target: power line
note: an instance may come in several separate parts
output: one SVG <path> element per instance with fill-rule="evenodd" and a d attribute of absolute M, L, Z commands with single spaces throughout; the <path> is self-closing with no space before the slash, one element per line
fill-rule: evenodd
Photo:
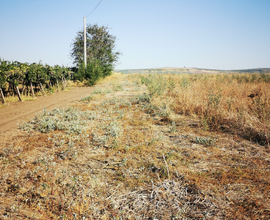
<path fill-rule="evenodd" d="M 92 14 L 99 5 L 100 4 L 102 0 L 100 0 L 100 1 L 97 5 L 86 17 L 87 17 Z"/>

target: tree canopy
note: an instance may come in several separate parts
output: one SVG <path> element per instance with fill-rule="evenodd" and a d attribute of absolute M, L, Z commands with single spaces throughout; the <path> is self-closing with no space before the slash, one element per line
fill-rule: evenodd
<path fill-rule="evenodd" d="M 116 51 L 116 47 L 115 40 L 116 42 L 116 37 L 110 34 L 109 35 L 108 27 L 104 26 L 99 26 L 96 24 L 92 25 L 88 24 L 86 28 L 86 43 L 87 59 L 87 63 L 98 62 L 100 65 L 112 68 L 118 60 L 120 53 L 119 51 Z M 78 32 L 71 46 L 71 56 L 74 60 L 73 63 L 78 67 L 83 63 L 84 57 L 84 37 L 83 30 Z"/>

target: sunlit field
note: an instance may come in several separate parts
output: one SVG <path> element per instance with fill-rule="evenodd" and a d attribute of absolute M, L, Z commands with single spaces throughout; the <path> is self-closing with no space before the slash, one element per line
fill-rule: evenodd
<path fill-rule="evenodd" d="M 0 191 L 2 200 L 0 204 L 5 204 L 6 209 L 0 211 L 7 219 L 270 219 L 270 162 L 269 158 L 270 120 L 270 74 L 203 74 L 199 75 L 189 74 L 114 74 L 98 82 L 93 93 L 78 98 L 77 102 L 68 108 L 55 109 L 51 111 L 44 110 L 31 120 L 20 125 L 20 132 L 7 145 L 0 147 L 1 186 Z"/>
<path fill-rule="evenodd" d="M 166 100 L 170 108 L 175 113 L 190 116 L 196 116 L 204 130 L 214 131 L 224 131 L 240 135 L 248 140 L 263 144 L 267 144 L 267 136 L 265 132 L 269 129 L 270 125 L 270 74 L 225 74 L 209 75 L 153 75 L 147 76 L 143 75 L 139 76 L 142 83 L 146 84 L 150 91 L 150 95 L 154 97 L 161 96 L 155 100 Z"/>

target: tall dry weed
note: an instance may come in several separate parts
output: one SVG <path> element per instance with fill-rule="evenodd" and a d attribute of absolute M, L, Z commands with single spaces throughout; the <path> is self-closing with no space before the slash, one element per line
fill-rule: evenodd
<path fill-rule="evenodd" d="M 157 96 L 164 100 L 164 98 L 169 99 L 171 103 L 171 108 L 176 113 L 186 115 L 193 115 L 200 118 L 202 126 L 206 129 L 223 131 L 237 134 L 247 139 L 265 145 L 269 139 L 270 119 L 270 74 L 223 74 L 209 75 L 205 74 L 195 75 L 180 75 L 170 74 L 148 75 L 139 75 L 141 82 L 147 86 L 151 96 L 156 98 Z"/>

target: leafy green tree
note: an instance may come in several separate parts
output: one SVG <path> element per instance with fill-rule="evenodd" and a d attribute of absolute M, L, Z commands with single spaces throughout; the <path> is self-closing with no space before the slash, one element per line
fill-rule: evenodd
<path fill-rule="evenodd" d="M 116 51 L 116 47 L 115 40 L 116 42 L 116 37 L 110 34 L 109 35 L 108 27 L 103 26 L 99 26 L 96 24 L 92 25 L 87 25 L 86 32 L 86 37 L 87 63 L 91 65 L 91 63 L 99 64 L 101 66 L 103 75 L 110 75 L 112 71 L 115 64 L 118 60 L 120 53 L 119 51 Z M 71 46 L 71 56 L 74 60 L 74 64 L 78 67 L 81 67 L 84 59 L 84 39 L 83 30 L 78 32 Z"/>

